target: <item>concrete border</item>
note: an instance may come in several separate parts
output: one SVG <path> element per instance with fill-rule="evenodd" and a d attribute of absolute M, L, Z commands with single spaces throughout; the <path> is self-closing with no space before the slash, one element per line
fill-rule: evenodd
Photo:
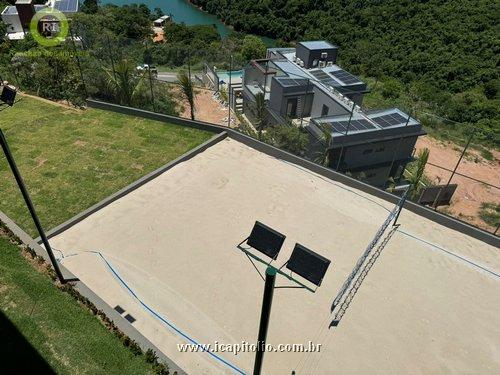
<path fill-rule="evenodd" d="M 185 119 L 117 105 L 89 99 L 87 102 L 89 107 L 112 111 L 153 120 L 172 123 L 202 130 L 216 132 L 227 132 L 227 136 L 246 145 L 266 154 L 285 161 L 293 163 L 332 180 L 362 191 L 394 204 L 399 200 L 399 197 L 383 190 L 372 186 L 297 156 L 264 143 L 230 128 L 198 121 L 194 121 Z M 409 201 L 404 204 L 404 208 L 414 213 L 424 217 L 448 228 L 453 229 L 496 247 L 500 249 L 500 237 L 455 218 L 442 213 L 437 212 L 426 207 Z M 70 222 L 75 219 L 69 219 Z"/>
<path fill-rule="evenodd" d="M 148 174 L 94 205 L 70 219 L 47 232 L 46 235 L 49 239 L 61 233 L 106 206 L 120 198 L 135 190 L 146 183 L 152 180 L 173 167 L 180 163 L 188 160 L 227 137 L 227 132 L 224 131 L 215 135 L 207 141 L 170 162 L 163 166 Z M 36 241 L 40 244 L 41 238 L 37 237 Z"/>
<path fill-rule="evenodd" d="M 122 316 L 93 292 L 81 281 L 71 282 L 73 288 L 84 297 L 88 299 L 97 309 L 102 311 L 113 323 L 118 329 L 137 343 L 144 352 L 151 348 L 155 352 L 160 362 L 167 365 L 171 374 L 177 372 L 178 375 L 184 375 L 187 373 L 183 370 L 144 336 Z M 4 213 L 0 210 L 0 223 L 3 223 L 13 235 L 19 239 L 23 244 L 35 252 L 37 255 L 42 257 L 50 264 L 47 253 L 43 247 L 41 246 Z M 66 275 L 72 275 L 71 277 L 75 277 L 64 265 L 60 264 L 62 272 Z"/>

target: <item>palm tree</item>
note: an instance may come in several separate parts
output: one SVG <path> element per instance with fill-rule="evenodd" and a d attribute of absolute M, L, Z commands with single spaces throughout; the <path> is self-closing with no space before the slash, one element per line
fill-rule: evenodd
<path fill-rule="evenodd" d="M 138 74 L 136 73 L 134 65 L 125 59 L 117 63 L 114 70 L 112 71 L 107 70 L 108 75 L 107 80 L 108 85 L 112 92 L 117 102 L 122 105 L 131 106 L 140 96 L 145 88 L 144 81 L 144 73 Z"/>
<path fill-rule="evenodd" d="M 256 128 L 258 131 L 258 139 L 262 141 L 262 133 L 267 125 L 266 118 L 266 106 L 265 97 L 263 93 L 259 93 L 255 95 L 255 100 L 254 109 L 256 121 Z"/>
<path fill-rule="evenodd" d="M 410 185 L 410 193 L 413 200 L 418 198 L 418 196 L 421 190 L 421 181 L 424 175 L 425 168 L 429 157 L 429 152 L 430 152 L 428 148 L 425 148 L 421 150 L 420 149 L 417 159 L 410 167 L 408 171 L 409 173 L 407 180 Z"/>
<path fill-rule="evenodd" d="M 181 71 L 178 76 L 178 80 L 180 84 L 182 92 L 189 104 L 190 108 L 191 119 L 195 121 L 195 93 L 194 89 L 193 84 L 187 73 L 185 71 Z"/>
<path fill-rule="evenodd" d="M 320 140 L 323 148 L 319 153 L 318 151 L 315 161 L 316 162 L 324 166 L 328 167 L 330 163 L 330 149 L 332 145 L 333 139 L 331 131 L 326 124 L 321 124 L 321 130 L 322 132 Z"/>

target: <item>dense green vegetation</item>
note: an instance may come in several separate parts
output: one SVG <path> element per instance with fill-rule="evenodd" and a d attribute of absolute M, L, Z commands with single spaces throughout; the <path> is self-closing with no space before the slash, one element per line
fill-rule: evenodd
<path fill-rule="evenodd" d="M 480 210 L 479 215 L 483 221 L 495 228 L 499 226 L 500 224 L 500 203 L 482 203 Z"/>
<path fill-rule="evenodd" d="M 75 110 L 23 96 L 16 105 L 1 112 L 2 127 L 42 222 L 46 229 L 53 228 L 146 174 L 158 168 L 212 137 L 211 133 L 174 125 L 93 109 Z M 6 162 L 0 161 L 0 209 L 33 236 L 37 235 L 23 200 Z"/>
<path fill-rule="evenodd" d="M 161 10 L 157 9 L 152 13 L 146 5 L 125 5 L 120 7 L 112 5 L 98 6 L 96 0 L 86 0 L 82 7 L 83 11 L 72 16 L 71 25 L 72 34 L 79 37 L 75 44 L 69 39 L 59 47 L 45 48 L 38 45 L 29 34 L 21 41 L 0 40 L 0 74 L 21 89 L 49 99 L 65 100 L 80 106 L 87 96 L 171 115 L 179 114 L 169 86 L 153 78 L 147 69 L 137 70 L 141 64 L 155 65 L 175 70 L 186 69 L 190 66 L 193 71 L 201 69 L 205 63 L 223 69 L 229 69 L 232 54 L 233 69 L 239 69 L 251 59 L 265 56 L 266 47 L 260 38 L 235 32 L 222 40 L 214 25 L 187 26 L 183 24 L 167 23 L 164 31 L 167 37 L 164 43 L 153 43 L 152 21 L 162 15 Z"/>
<path fill-rule="evenodd" d="M 374 78 L 383 82 L 390 99 L 396 99 L 400 96 L 411 96 L 410 104 L 417 101 L 426 104 L 425 109 L 446 117 L 461 124 L 472 123 L 477 130 L 476 141 L 491 147 L 500 148 L 499 53 L 500 49 L 498 19 L 500 12 L 500 3 L 487 0 L 354 0 L 288 0 L 262 1 L 246 0 L 235 1 L 223 0 L 192 0 L 193 3 L 218 16 L 237 30 L 273 37 L 281 39 L 280 44 L 308 39 L 326 39 L 340 47 L 340 64 L 354 73 Z M 442 124 L 431 123 L 438 129 Z"/>
<path fill-rule="evenodd" d="M 128 349 L 120 342 L 120 338 L 107 330 L 91 312 L 77 302 L 72 296 L 60 290 L 53 284 L 48 276 L 37 271 L 21 254 L 20 248 L 9 240 L 0 226 L 0 350 L 2 358 L 2 373 L 77 374 L 166 374 L 165 368 L 148 363 L 150 356 L 141 355 L 141 351 Z M 35 262 L 38 269 L 45 269 L 40 262 Z M 122 343 L 130 344 L 129 338 Z"/>

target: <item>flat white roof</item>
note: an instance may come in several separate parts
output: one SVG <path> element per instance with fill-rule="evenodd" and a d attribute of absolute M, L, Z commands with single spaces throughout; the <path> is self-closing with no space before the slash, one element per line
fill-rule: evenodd
<path fill-rule="evenodd" d="M 324 41 L 304 41 L 299 43 L 300 44 L 307 48 L 311 50 L 328 49 L 335 48 L 339 48 L 335 46 L 334 46 L 328 42 Z"/>
<path fill-rule="evenodd" d="M 339 326 L 329 329 L 331 304 L 342 284 L 392 208 L 388 202 L 313 173 L 309 170 L 267 155 L 231 139 L 225 139 L 91 215 L 51 240 L 54 248 L 64 255 L 63 264 L 112 307 L 119 305 L 137 320 L 132 325 L 189 373 L 215 374 L 253 371 L 254 353 L 180 353 L 177 345 L 194 341 L 204 344 L 256 342 L 261 308 L 263 282 L 250 262 L 236 247 L 249 233 L 256 219 L 288 236 L 276 264 L 281 265 L 288 259 L 295 242 L 300 243 L 333 261 L 321 285 L 315 294 L 299 289 L 275 289 L 268 338 L 269 344 L 322 344 L 320 353 L 269 352 L 265 354 L 263 372 L 270 374 L 290 374 L 294 369 L 298 374 L 477 373 L 500 373 L 499 337 L 500 333 L 500 257 L 498 249 L 407 211 L 398 219 L 401 225 L 389 240 L 352 301 Z M 279 276 L 276 285 L 288 285 Z"/>

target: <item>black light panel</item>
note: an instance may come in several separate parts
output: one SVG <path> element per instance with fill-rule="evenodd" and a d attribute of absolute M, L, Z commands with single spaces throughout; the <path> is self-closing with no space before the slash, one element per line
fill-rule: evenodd
<path fill-rule="evenodd" d="M 273 259 L 276 260 L 277 257 L 286 237 L 286 236 L 280 233 L 265 225 L 258 221 L 256 221 L 251 233 L 247 241 L 248 245 L 263 253 Z"/>
<path fill-rule="evenodd" d="M 9 86 L 4 86 L 2 92 L 0 96 L 0 101 L 1 101 L 11 106 L 14 104 L 16 94 L 16 90 L 13 88 Z"/>
<path fill-rule="evenodd" d="M 314 252 L 297 243 L 287 264 L 286 267 L 314 284 L 320 286 L 323 278 L 330 264 L 330 260 L 329 260 Z"/>

